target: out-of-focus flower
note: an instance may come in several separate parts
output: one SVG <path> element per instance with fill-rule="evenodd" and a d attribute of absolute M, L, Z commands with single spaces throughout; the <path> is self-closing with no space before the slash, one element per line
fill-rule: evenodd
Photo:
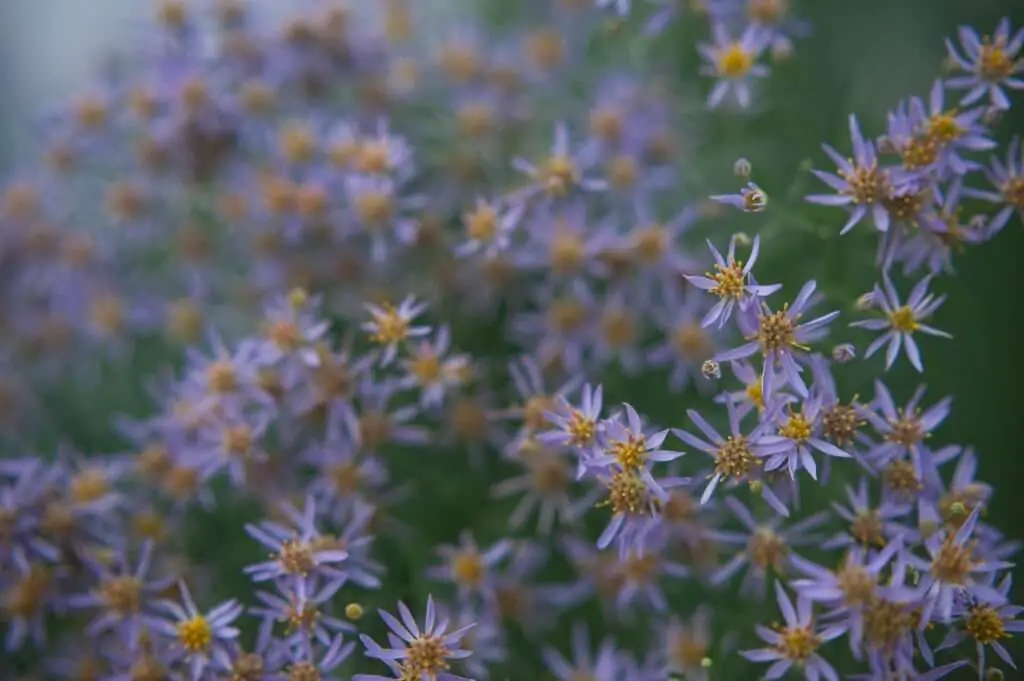
<path fill-rule="evenodd" d="M 751 88 L 754 79 L 767 77 L 769 68 L 756 62 L 768 46 L 768 34 L 759 27 L 753 24 L 747 26 L 737 39 L 730 36 L 728 28 L 722 23 L 716 21 L 713 26 L 713 42 L 697 46 L 701 56 L 706 63 L 700 70 L 703 75 L 711 76 L 717 79 L 708 97 L 708 105 L 711 109 L 719 106 L 728 94 L 733 93 L 740 106 L 746 108 L 750 105 L 752 96 Z"/>
<path fill-rule="evenodd" d="M 1010 18 L 1002 18 L 992 36 L 980 37 L 976 30 L 963 25 L 958 29 L 959 49 L 948 39 L 946 43 L 949 56 L 956 69 L 966 74 L 952 77 L 947 80 L 947 88 L 968 90 L 961 100 L 961 105 L 968 106 L 977 102 L 987 95 L 991 103 L 1001 109 L 1010 109 L 1010 102 L 1004 91 L 1004 87 L 1015 90 L 1024 89 L 1024 80 L 1018 77 L 1024 70 L 1018 56 L 1024 43 L 1024 27 L 1011 35 Z"/>

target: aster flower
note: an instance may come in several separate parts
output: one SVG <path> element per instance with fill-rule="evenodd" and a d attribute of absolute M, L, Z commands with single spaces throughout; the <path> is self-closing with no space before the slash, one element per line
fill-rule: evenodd
<path fill-rule="evenodd" d="M 652 528 L 656 526 L 659 506 L 667 496 L 664 485 L 655 478 L 651 469 L 651 461 L 646 461 L 638 466 L 627 468 L 614 464 L 594 475 L 607 490 L 608 498 L 602 505 L 612 507 L 612 516 L 597 540 L 598 548 L 605 549 L 617 540 L 621 552 L 625 552 L 630 546 L 641 545 Z"/>
<path fill-rule="evenodd" d="M 752 24 L 747 26 L 737 40 L 732 38 L 724 24 L 716 21 L 712 26 L 713 36 L 713 43 L 699 45 L 698 50 L 702 58 L 706 63 L 701 69 L 702 75 L 714 76 L 717 80 L 708 97 L 708 107 L 715 109 L 731 91 L 739 104 L 743 109 L 750 105 L 752 79 L 767 77 L 769 68 L 756 62 L 768 45 L 768 35 L 759 27 Z"/>
<path fill-rule="evenodd" d="M 666 295 L 663 309 L 655 313 L 658 325 L 664 329 L 664 340 L 647 351 L 645 359 L 650 366 L 659 367 L 669 365 L 668 387 L 674 392 L 682 391 L 692 380 L 699 392 L 706 392 L 713 389 L 712 381 L 705 377 L 702 370 L 702 364 L 713 356 L 717 340 L 716 336 L 701 324 L 706 298 L 691 289 L 684 295 L 674 291 Z"/>
<path fill-rule="evenodd" d="M 976 651 L 979 679 L 985 678 L 986 662 L 986 646 L 990 647 L 1002 661 L 1013 669 L 1017 669 L 1013 659 L 1000 640 L 1010 638 L 1013 633 L 1024 633 L 1024 620 L 1016 619 L 1024 608 L 1008 604 L 1008 600 L 1012 583 L 1012 574 L 1007 574 L 1000 582 L 994 593 L 975 597 L 962 597 L 957 600 L 955 612 L 956 623 L 936 650 L 939 651 L 956 646 L 968 638 L 973 639 Z"/>
<path fill-rule="evenodd" d="M 988 239 L 997 234 L 1003 229 L 1015 212 L 1024 222 L 1024 151 L 1021 144 L 1021 138 L 1015 136 L 1008 145 L 1005 162 L 993 156 L 990 165 L 984 168 L 984 172 L 990 184 L 994 187 L 995 191 L 964 190 L 966 195 L 1003 205 L 999 212 L 989 221 L 984 234 Z"/>
<path fill-rule="evenodd" d="M 459 660 L 470 656 L 472 651 L 460 648 L 460 642 L 474 625 L 470 624 L 449 632 L 447 619 L 438 620 L 433 598 L 428 597 L 425 621 L 422 630 L 407 606 L 399 601 L 398 608 L 401 620 L 382 610 L 378 612 L 391 631 L 388 636 L 390 648 L 383 648 L 366 635 L 359 636 L 366 649 L 367 657 L 394 664 L 403 674 L 402 678 L 411 678 L 434 681 L 461 681 L 465 678 L 449 672 L 449 660 Z M 387 677 L 356 675 L 355 680 L 368 681 Z"/>
<path fill-rule="evenodd" d="M 311 580 L 296 580 L 294 586 L 277 584 L 278 593 L 259 591 L 254 594 L 261 605 L 250 609 L 251 613 L 261 618 L 261 630 L 270 629 L 276 623 L 284 624 L 287 632 L 286 644 L 310 647 L 314 640 L 327 648 L 331 645 L 333 636 L 341 632 L 350 632 L 354 630 L 354 625 L 326 614 L 324 606 L 332 600 L 342 585 L 340 581 L 330 581 L 311 593 Z"/>
<path fill-rule="evenodd" d="M 924 372 L 919 349 L 913 335 L 916 331 L 933 336 L 952 338 L 950 334 L 923 323 L 942 305 L 946 297 L 928 293 L 928 287 L 932 279 L 931 275 L 924 277 L 912 289 L 905 303 L 901 303 L 897 292 L 888 275 L 883 273 L 883 286 L 874 288 L 873 297 L 887 318 L 879 320 L 865 320 L 851 323 L 851 327 L 864 328 L 877 331 L 885 329 L 885 333 L 870 344 L 865 352 L 865 358 L 870 357 L 888 343 L 885 369 L 891 368 L 903 347 L 912 366 L 919 372 Z"/>
<path fill-rule="evenodd" d="M 825 336 L 827 325 L 840 314 L 837 310 L 803 323 L 799 321 L 813 304 L 812 297 L 816 288 L 816 281 L 810 280 L 802 287 L 792 305 L 784 305 L 781 310 L 773 311 L 762 303 L 756 318 L 756 324 L 741 324 L 748 327 L 747 343 L 737 348 L 720 353 L 714 358 L 721 362 L 731 362 L 744 359 L 760 350 L 764 359 L 762 374 L 762 396 L 765 401 L 771 401 L 776 373 L 776 367 L 780 367 L 782 377 L 801 397 L 808 396 L 808 389 L 801 376 L 802 368 L 796 361 L 796 351 L 805 352 L 809 350 L 807 344 Z M 741 322 L 747 321 L 741 316 Z"/>
<path fill-rule="evenodd" d="M 537 512 L 537 531 L 544 535 L 550 534 L 556 522 L 567 525 L 577 522 L 587 510 L 591 509 L 602 491 L 597 489 L 576 499 L 571 496 L 572 472 L 570 464 L 565 453 L 539 445 L 529 447 L 518 457 L 525 469 L 523 473 L 499 482 L 492 489 L 492 494 L 499 499 L 522 493 L 522 497 L 509 514 L 508 521 L 510 529 L 517 530 L 524 525 L 531 514 Z"/>
<path fill-rule="evenodd" d="M 244 528 L 249 535 L 274 552 L 271 560 L 246 567 L 245 571 L 256 582 L 282 578 L 301 580 L 313 574 L 338 579 L 340 576 L 336 568 L 331 568 L 332 564 L 340 563 L 348 558 L 348 551 L 322 545 L 323 536 L 316 528 L 317 507 L 313 497 L 307 497 L 302 512 L 288 504 L 281 505 L 281 511 L 294 526 L 294 529 L 273 521 L 264 521 L 255 525 L 247 524 Z"/>
<path fill-rule="evenodd" d="M 22 649 L 27 641 L 38 648 L 46 646 L 46 618 L 55 608 L 57 595 L 56 578 L 64 571 L 35 560 L 31 561 L 22 553 L 13 553 L 12 566 L 3 565 L 5 577 L 1 596 L 7 625 L 4 641 L 6 653 L 12 653 Z"/>
<path fill-rule="evenodd" d="M 386 366 L 392 362 L 396 356 L 400 345 L 412 339 L 428 335 L 431 327 L 413 325 L 414 320 L 427 308 L 427 303 L 417 302 L 414 296 L 407 296 L 398 307 L 389 304 L 379 305 L 369 303 L 365 305 L 371 316 L 371 321 L 364 323 L 361 328 L 368 333 L 371 341 L 383 347 L 384 351 L 380 359 L 381 366 Z"/>
<path fill-rule="evenodd" d="M 630 404 L 624 404 L 625 424 L 621 412 L 605 422 L 600 439 L 602 446 L 600 452 L 591 458 L 582 457 L 581 466 L 603 469 L 607 467 L 616 466 L 624 470 L 641 470 L 645 465 L 655 462 L 668 462 L 679 458 L 684 453 L 663 449 L 662 446 L 669 432 L 669 428 L 645 434 L 642 421 L 637 411 Z M 581 469 L 580 476 L 585 472 Z"/>
<path fill-rule="evenodd" d="M 437 550 L 443 561 L 442 565 L 429 568 L 426 574 L 433 579 L 452 583 L 457 587 L 460 600 L 465 601 L 474 596 L 482 596 L 485 600 L 493 597 L 493 585 L 489 579 L 492 569 L 508 556 L 513 548 L 510 540 L 501 540 L 483 551 L 479 548 L 470 531 L 464 530 L 460 535 L 458 545 L 441 545 Z"/>
<path fill-rule="evenodd" d="M 554 649 L 549 647 L 542 650 L 541 654 L 545 665 L 558 681 L 571 681 L 578 678 L 583 673 L 587 674 L 596 681 L 612 681 L 618 678 L 621 665 L 619 651 L 610 639 L 605 639 L 596 652 L 592 651 L 589 632 L 585 624 L 578 622 L 572 628 L 571 650 L 572 656 L 570 660 Z"/>
<path fill-rule="evenodd" d="M 558 123 L 555 127 L 554 137 L 549 157 L 537 165 L 518 157 L 512 162 L 515 168 L 529 177 L 532 182 L 532 195 L 543 194 L 551 200 L 565 199 L 574 191 L 592 192 L 607 189 L 607 182 L 585 177 L 585 173 L 597 160 L 594 148 L 586 147 L 574 153 L 571 148 L 569 131 L 566 123 Z"/>
<path fill-rule="evenodd" d="M 518 224 L 522 216 L 521 210 L 513 210 L 503 205 L 502 201 L 489 201 L 477 198 L 475 207 L 463 215 L 466 234 L 466 240 L 455 249 L 455 254 L 460 257 L 481 254 L 485 257 L 492 257 L 508 248 L 511 240 L 511 234 Z"/>
<path fill-rule="evenodd" d="M 336 668 L 350 656 L 354 648 L 354 643 L 344 643 L 342 637 L 338 634 L 317 659 L 316 651 L 310 646 L 300 646 L 292 649 L 289 663 L 285 665 L 287 672 L 287 678 L 294 679 L 310 678 L 322 681 L 336 681 L 338 677 L 333 673 Z"/>
<path fill-rule="evenodd" d="M 893 194 L 893 187 L 902 180 L 902 176 L 887 168 L 880 168 L 874 145 L 863 137 L 856 116 L 850 115 L 849 125 L 854 157 L 848 161 L 829 145 L 822 145 L 825 152 L 837 166 L 837 174 L 814 170 L 814 175 L 838 193 L 834 195 L 813 195 L 806 197 L 809 202 L 830 206 L 852 206 L 849 217 L 839 234 L 845 234 L 870 214 L 878 231 L 886 232 L 890 225 L 889 213 L 885 204 Z"/>
<path fill-rule="evenodd" d="M 920 123 L 921 133 L 925 139 L 938 147 L 941 167 L 949 169 L 954 176 L 963 176 L 978 165 L 961 157 L 961 152 L 975 152 L 993 149 L 996 145 L 981 121 L 985 111 L 981 106 L 964 111 L 945 108 L 945 82 L 937 79 L 929 93 L 927 105 L 916 97 L 912 99 L 910 105 L 912 114 Z"/>
<path fill-rule="evenodd" d="M 451 343 L 449 326 L 442 326 L 436 332 L 434 341 L 422 340 L 408 348 L 409 357 L 401 362 L 406 374 L 397 386 L 405 389 L 416 388 L 420 389 L 420 403 L 425 407 L 438 406 L 444 401 L 447 391 L 463 382 L 466 372 L 469 368 L 469 356 L 461 354 L 449 354 Z"/>
<path fill-rule="evenodd" d="M 863 607 L 876 597 L 881 579 L 882 572 L 904 548 L 901 541 L 897 540 L 890 543 L 870 558 L 864 550 L 855 547 L 846 554 L 841 565 L 834 571 L 822 567 L 799 556 L 791 556 L 791 565 L 806 577 L 790 581 L 790 586 L 802 597 L 814 602 L 823 604 L 832 609 L 827 617 L 831 626 L 839 626 L 849 637 L 851 650 L 859 652 L 863 637 Z"/>
<path fill-rule="evenodd" d="M 866 549 L 880 549 L 886 546 L 891 539 L 905 532 L 905 528 L 894 521 L 909 514 L 911 506 L 884 499 L 878 506 L 871 506 L 867 479 L 862 477 L 856 487 L 844 486 L 847 502 L 847 506 L 832 501 L 831 506 L 836 515 L 847 524 L 847 528 L 823 543 L 822 547 L 827 550 L 858 545 Z"/>
<path fill-rule="evenodd" d="M 598 443 L 598 437 L 604 427 L 605 423 L 601 416 L 603 404 L 603 389 L 600 384 L 595 388 L 585 383 L 581 391 L 579 408 L 573 406 L 564 395 L 556 395 L 555 400 L 555 408 L 545 414 L 546 421 L 553 427 L 536 435 L 538 441 L 548 445 L 559 447 L 572 447 L 585 457 Z"/>
<path fill-rule="evenodd" d="M 667 577 L 679 579 L 689 576 L 689 569 L 680 563 L 669 559 L 667 555 L 668 538 L 663 535 L 641 547 L 630 547 L 618 559 L 617 570 L 622 581 L 616 597 L 616 606 L 620 612 L 624 612 L 638 603 L 647 609 L 665 613 L 669 605 L 659 581 Z"/>
<path fill-rule="evenodd" d="M 788 449 L 769 455 L 764 462 L 765 471 L 771 471 L 784 467 L 792 478 L 798 469 L 806 470 L 813 479 L 817 480 L 817 465 L 811 451 L 813 449 L 827 456 L 841 458 L 850 458 L 851 454 L 824 440 L 824 414 L 820 397 L 806 399 L 797 412 L 787 406 L 787 412 L 784 417 L 779 414 L 774 415 L 778 425 L 777 435 L 766 435 L 761 442 L 769 447 L 786 443 L 790 445 Z"/>
<path fill-rule="evenodd" d="M 664 655 L 667 659 L 670 671 L 693 681 L 708 681 L 709 673 L 706 664 L 711 647 L 712 635 L 710 623 L 711 613 L 708 607 L 704 606 L 697 609 L 685 623 L 674 616 L 669 620 L 667 628 L 663 631 L 664 641 Z"/>
<path fill-rule="evenodd" d="M 174 640 L 176 648 L 181 652 L 188 663 L 192 680 L 199 680 L 209 660 L 214 659 L 223 664 L 227 659 L 229 643 L 238 637 L 240 631 L 231 624 L 242 614 L 243 607 L 234 600 L 225 601 L 204 614 L 196 606 L 184 581 L 178 583 L 182 601 L 180 605 L 173 601 L 163 601 L 159 604 L 170 616 L 169 620 L 154 620 L 148 623 L 158 632 Z"/>
<path fill-rule="evenodd" d="M 688 410 L 687 415 L 700 431 L 706 440 L 680 429 L 672 429 L 673 433 L 685 443 L 711 456 L 715 463 L 710 479 L 701 496 L 701 504 L 707 503 L 720 483 L 728 482 L 734 485 L 744 482 L 750 483 L 760 480 L 763 472 L 763 458 L 789 445 L 778 442 L 774 448 L 767 448 L 763 441 L 771 426 L 770 422 L 762 421 L 746 436 L 741 431 L 741 416 L 734 402 L 726 401 L 730 435 L 724 437 L 695 410 Z M 788 509 L 774 494 L 769 487 L 762 487 L 765 500 L 782 515 L 788 515 Z"/>
<path fill-rule="evenodd" d="M 897 408 L 887 387 L 880 381 L 875 381 L 876 394 L 872 409 L 865 411 L 863 415 L 884 440 L 866 454 L 869 462 L 877 466 L 883 466 L 900 457 L 909 454 L 919 478 L 927 467 L 925 460 L 930 453 L 924 442 L 948 416 L 951 410 L 952 397 L 947 397 L 922 412 L 919 406 L 925 391 L 924 384 L 918 387 L 903 408 Z"/>
<path fill-rule="evenodd" d="M 108 631 L 114 631 L 121 635 L 130 647 L 134 647 L 143 628 L 152 614 L 156 596 L 165 592 L 176 581 L 170 577 L 151 581 L 148 577 L 152 562 L 153 543 L 149 540 L 143 544 L 134 569 L 130 568 L 129 557 L 125 549 L 117 550 L 113 565 L 87 558 L 86 564 L 96 575 L 96 585 L 90 593 L 71 597 L 67 603 L 73 608 L 101 609 L 87 626 L 86 632 L 93 636 Z"/>
<path fill-rule="evenodd" d="M 754 238 L 749 258 L 746 263 L 735 260 L 735 249 L 739 239 L 734 235 L 730 240 L 726 258 L 708 240 L 708 245 L 715 260 L 714 273 L 709 272 L 704 276 L 684 275 L 687 281 L 699 289 L 705 290 L 718 297 L 719 301 L 709 311 L 702 321 L 702 326 L 706 327 L 717 322 L 720 328 L 728 321 L 735 309 L 745 310 L 752 304 L 780 289 L 782 284 L 768 285 L 758 285 L 752 280 L 751 272 L 759 254 L 760 244 L 759 235 Z"/>
<path fill-rule="evenodd" d="M 776 601 L 786 623 L 775 631 L 762 626 L 756 628 L 758 636 L 771 647 L 740 652 L 744 657 L 753 662 L 772 663 L 766 674 L 767 678 L 779 678 L 795 664 L 808 680 L 823 677 L 831 681 L 838 681 L 839 677 L 834 668 L 816 652 L 821 645 L 843 634 L 843 629 L 834 625 L 820 630 L 813 621 L 812 602 L 798 595 L 795 608 L 780 581 L 775 583 Z"/>
<path fill-rule="evenodd" d="M 993 36 L 981 38 L 974 28 L 964 26 L 958 27 L 959 49 L 948 38 L 946 44 L 949 56 L 956 68 L 966 74 L 947 79 L 947 87 L 968 90 L 961 100 L 962 105 L 967 106 L 977 102 L 987 94 L 992 105 L 1002 109 L 1010 109 L 1010 103 L 1003 88 L 1024 89 L 1024 81 L 1018 76 L 1024 71 L 1024 67 L 1017 58 L 1024 43 L 1024 27 L 1011 35 L 1010 18 L 1003 18 L 999 23 Z"/>
<path fill-rule="evenodd" d="M 907 562 L 924 576 L 919 587 L 926 601 L 921 616 L 922 627 L 931 621 L 933 611 L 943 623 L 951 621 L 955 599 L 958 594 L 965 592 L 972 596 L 999 602 L 1003 596 L 987 583 L 990 574 L 1011 567 L 1011 563 L 1004 561 L 988 561 L 984 555 L 979 555 L 969 542 L 974 532 L 980 509 L 975 509 L 964 523 L 954 532 L 942 530 L 925 539 L 924 545 L 930 557 L 926 560 L 914 555 L 907 556 Z"/>
<path fill-rule="evenodd" d="M 791 567 L 791 559 L 794 555 L 793 548 L 815 544 L 821 539 L 811 532 L 829 518 L 827 512 L 820 512 L 807 517 L 785 528 L 781 527 L 783 518 L 778 515 L 761 522 L 755 519 L 748 508 L 735 497 L 728 497 L 725 503 L 747 532 L 741 533 L 717 531 L 711 533 L 711 537 L 722 544 L 744 547 L 741 551 L 711 574 L 711 584 L 721 585 L 730 580 L 744 567 L 749 568 L 740 588 L 741 593 L 763 596 L 763 590 L 771 573 L 779 575 Z"/>

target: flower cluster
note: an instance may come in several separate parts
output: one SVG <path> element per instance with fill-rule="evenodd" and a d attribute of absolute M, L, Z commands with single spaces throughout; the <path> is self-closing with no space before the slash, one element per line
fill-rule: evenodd
<path fill-rule="evenodd" d="M 533 24 L 503 31 L 470 21 L 432 41 L 423 9 L 408 0 L 381 0 L 375 19 L 329 2 L 298 3 L 284 19 L 261 15 L 241 0 L 216 0 L 200 11 L 182 0 L 160 0 L 145 42 L 41 125 L 46 161 L 6 180 L 0 203 L 0 411 L 6 426 L 0 470 L 0 674 L 115 681 L 479 681 L 548 674 L 562 681 L 770 678 L 904 680 L 991 674 L 1015 668 L 1006 640 L 1024 629 L 1012 587 L 1016 543 L 988 513 L 994 488 L 976 477 L 983 451 L 942 440 L 953 402 L 917 382 L 934 338 L 953 339 L 938 326 L 955 253 L 994 238 L 1024 216 L 1024 159 L 1019 138 L 1004 144 L 998 125 L 1021 87 L 1024 32 L 1003 21 L 989 37 L 963 27 L 948 45 L 950 74 L 891 110 L 884 135 L 866 138 L 856 114 L 849 117 L 852 157 L 824 145 L 836 172 L 812 171 L 832 192 L 806 198 L 847 212 L 830 237 L 851 244 L 868 223 L 879 237 L 871 290 L 855 300 L 823 276 L 801 279 L 772 265 L 786 243 L 768 221 L 814 209 L 784 196 L 770 201 L 745 157 L 732 164 L 739 192 L 699 186 L 678 121 L 689 100 L 646 74 L 659 40 L 690 20 L 711 38 L 697 45 L 709 112 L 733 98 L 749 117 L 771 104 L 768 57 L 779 65 L 811 31 L 783 0 L 707 0 L 699 3 L 568 0 L 519 2 Z M 629 69 L 601 70 L 600 55 L 622 44 Z M 890 371 L 902 356 L 916 372 L 910 386 Z M 717 221 L 731 216 L 761 228 L 730 232 Z"/>

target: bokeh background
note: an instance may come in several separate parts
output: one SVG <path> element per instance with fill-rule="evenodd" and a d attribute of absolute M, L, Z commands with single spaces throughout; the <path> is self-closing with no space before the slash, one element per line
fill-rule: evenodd
<path fill-rule="evenodd" d="M 705 85 L 695 75 L 698 62 L 693 45 L 704 28 L 685 24 L 657 41 L 663 82 L 693 96 L 693 111 L 678 123 L 683 132 L 686 178 L 695 188 L 731 190 L 736 181 L 729 176 L 732 160 L 743 155 L 752 161 L 757 179 L 773 200 L 761 224 L 742 214 L 729 227 L 771 232 L 763 280 L 785 282 L 792 291 L 803 278 L 816 277 L 829 297 L 845 306 L 873 283 L 873 268 L 849 255 L 853 251 L 871 254 L 873 235 L 857 229 L 842 241 L 837 236 L 842 217 L 833 211 L 820 211 L 793 199 L 815 187 L 799 168 L 807 158 L 824 167 L 819 145 L 826 141 L 847 148 L 846 115 L 856 111 L 866 131 L 881 132 L 886 110 L 906 95 L 927 93 L 944 55 L 943 39 L 962 23 L 990 31 L 1001 16 L 1010 16 L 1015 27 L 1024 23 L 1024 3 L 1007 0 L 807 0 L 795 4 L 814 25 L 814 34 L 798 44 L 796 56 L 773 73 L 766 108 L 747 115 L 724 113 L 709 118 L 700 111 Z M 929 402 L 949 393 L 955 396 L 953 413 L 938 435 L 943 441 L 975 445 L 980 457 L 980 476 L 997 487 L 989 515 L 1011 538 L 1024 539 L 1024 227 L 1013 221 L 998 239 L 969 251 L 958 263 L 956 276 L 939 280 L 937 290 L 950 296 L 935 323 L 955 335 L 954 342 L 924 341 Z M 0 171 L 7 175 L 37 151 L 32 119 L 84 87 L 115 50 L 137 38 L 151 8 L 140 0 L 2 0 L 0 8 Z M 123 368 L 110 383 L 103 410 L 71 384 L 52 402 L 60 408 L 60 425 L 99 450 L 113 446 L 111 430 L 100 421 L 112 406 L 130 409 L 141 393 L 142 373 L 171 359 L 142 354 L 135 364 Z M 421 28 L 442 35 L 444 26 L 473 12 L 494 23 L 519 21 L 532 4 L 500 0 L 420 0 L 431 20 Z M 196 544 L 196 558 L 226 563 L 225 575 L 249 560 L 253 548 L 225 549 L 224 535 L 240 534 L 235 518 L 215 518 Z M 439 509 L 435 539 L 452 539 L 452 520 L 468 513 L 482 513 L 487 500 L 467 490 L 463 504 Z M 654 419 L 680 426 L 686 403 L 637 399 Z M 919 379 L 903 362 L 892 372 L 896 395 L 906 397 Z M 417 565 L 395 555 L 392 576 L 417 589 Z M 1023 130 L 1019 97 L 1016 114 L 1001 123 L 1001 141 Z M 355 0 L 351 5 L 370 16 L 377 10 L 374 0 Z M 1024 572 L 1018 572 L 1015 602 L 1024 601 Z M 263 0 L 265 5 L 287 10 L 288 0 Z M 1024 650 L 1019 641 L 1012 646 L 1019 660 Z M 528 678 L 525 667 L 509 678 Z M 230 582 L 223 591 L 235 593 Z M 871 395 L 869 381 L 862 392 Z"/>

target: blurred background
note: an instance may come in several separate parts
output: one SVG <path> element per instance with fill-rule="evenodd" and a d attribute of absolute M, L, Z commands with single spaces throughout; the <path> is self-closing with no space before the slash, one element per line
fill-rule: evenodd
<path fill-rule="evenodd" d="M 1010 16 L 1014 26 L 1024 24 L 1024 2 L 1009 0 L 793 0 L 814 27 L 814 34 L 799 44 L 793 61 L 778 68 L 771 81 L 771 110 L 758 111 L 755 118 L 723 113 L 699 131 L 692 173 L 731 192 L 736 181 L 728 176 L 732 161 L 742 154 L 753 162 L 756 178 L 771 196 L 784 195 L 795 184 L 799 165 L 807 159 L 824 168 L 820 144 L 827 141 L 844 151 L 848 148 L 847 115 L 856 111 L 866 131 L 881 132 L 886 110 L 904 96 L 926 93 L 938 71 L 944 54 L 943 40 L 963 23 L 990 31 L 1001 16 Z M 996 485 L 990 516 L 1012 539 L 1024 537 L 1024 460 L 1020 431 L 1024 378 L 1024 227 L 1013 221 L 998 239 L 971 250 L 958 264 L 958 276 L 938 282 L 938 292 L 950 295 L 935 324 L 955 335 L 954 342 L 925 341 L 929 405 L 948 393 L 955 396 L 953 414 L 938 436 L 944 441 L 975 445 L 980 459 L 979 477 Z M 36 151 L 32 120 L 87 85 L 111 53 L 135 41 L 151 13 L 151 4 L 140 0 L 2 0 L 0 10 L 0 171 L 8 173 Z M 826 290 L 847 302 L 872 284 L 873 271 L 847 266 L 847 248 L 866 245 L 874 236 L 856 231 L 840 244 L 835 237 L 842 218 L 832 211 L 814 211 L 795 202 L 771 220 L 790 220 L 797 210 L 821 238 L 793 242 L 790 262 L 777 254 L 768 262 L 762 279 L 791 281 L 800 273 L 819 278 Z M 516 0 L 420 0 L 431 23 L 424 30 L 443 27 L 464 13 L 482 10 L 495 22 L 510 21 L 520 8 Z M 683 25 L 679 33 L 660 38 L 670 58 L 663 74 L 668 84 L 678 83 L 680 88 L 707 87 L 696 78 L 695 32 Z M 892 378 L 897 401 L 905 400 L 919 379 L 902 362 Z M 1024 131 L 1020 116 L 1024 106 L 1017 97 L 1017 115 L 1001 123 L 1001 142 Z M 349 5 L 370 17 L 380 8 L 374 0 L 353 0 Z M 295 6 L 296 0 L 263 0 L 261 4 L 283 10 Z M 681 419 L 682 409 L 669 405 L 654 417 Z M 1017 580 L 1016 602 L 1024 601 L 1024 575 Z"/>

